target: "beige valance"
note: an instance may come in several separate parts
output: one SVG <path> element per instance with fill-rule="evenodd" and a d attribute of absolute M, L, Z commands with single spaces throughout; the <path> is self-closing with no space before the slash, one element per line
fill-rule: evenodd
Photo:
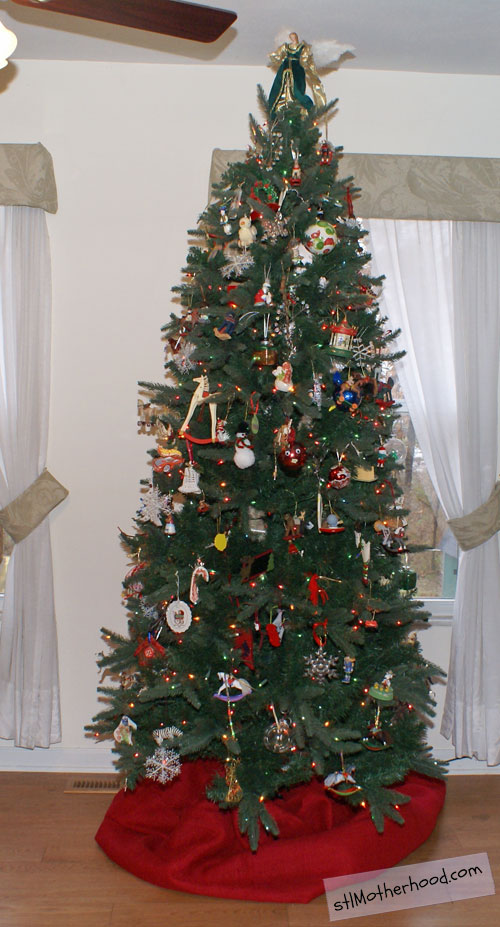
<path fill-rule="evenodd" d="M 21 205 L 41 208 L 50 213 L 55 213 L 57 209 L 57 192 L 51 155 L 41 143 L 33 144 L 0 144 L 0 205 L 6 206 Z"/>
<path fill-rule="evenodd" d="M 500 222 L 500 159 L 378 154 L 345 154 L 340 159 L 339 175 L 346 178 L 352 176 L 356 187 L 362 190 L 354 205 L 356 215 L 363 218 L 385 218 Z M 215 149 L 212 156 L 210 183 L 218 182 L 228 163 L 245 160 L 246 151 Z"/>

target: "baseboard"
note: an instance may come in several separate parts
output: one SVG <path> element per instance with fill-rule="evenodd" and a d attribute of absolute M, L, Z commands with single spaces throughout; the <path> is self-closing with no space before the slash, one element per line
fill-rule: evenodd
<path fill-rule="evenodd" d="M 108 773 L 114 769 L 110 743 L 100 743 L 89 746 L 70 748 L 66 748 L 59 745 L 54 745 L 47 749 L 39 748 L 32 750 L 10 746 L 0 746 L 0 771 L 75 772 Z"/>
<path fill-rule="evenodd" d="M 492 766 L 488 766 L 486 761 L 481 761 L 471 757 L 467 757 L 455 758 L 453 748 L 433 748 L 432 753 L 433 757 L 437 760 L 447 763 L 448 775 L 500 775 L 500 765 Z"/>
<path fill-rule="evenodd" d="M 82 747 L 70 748 L 54 745 L 48 749 L 38 748 L 29 750 L 8 745 L 0 746 L 0 771 L 75 772 L 108 773 L 114 770 L 111 745 L 106 742 Z M 456 759 L 451 748 L 435 748 L 432 753 L 435 759 L 449 763 L 448 770 L 450 775 L 500 775 L 500 766 L 487 766 L 486 762 L 467 757 Z"/>

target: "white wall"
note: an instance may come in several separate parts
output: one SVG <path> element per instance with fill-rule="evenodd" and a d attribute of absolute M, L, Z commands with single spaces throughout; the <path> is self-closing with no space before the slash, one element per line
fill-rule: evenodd
<path fill-rule="evenodd" d="M 126 614 L 119 601 L 126 561 L 117 541 L 118 526 L 128 531 L 138 503 L 138 482 L 147 475 L 146 454 L 152 440 L 136 434 L 137 379 L 162 379 L 164 359 L 159 329 L 170 313 L 170 287 L 178 282 L 187 247 L 186 229 L 193 226 L 205 203 L 212 148 L 244 148 L 248 142 L 247 113 L 257 112 L 255 88 L 259 81 L 269 89 L 271 76 L 265 68 L 189 67 L 71 62 L 22 61 L 0 72 L 0 142 L 43 142 L 53 156 L 59 196 L 59 212 L 48 218 L 53 264 L 53 373 L 48 467 L 70 489 L 70 497 L 51 515 L 63 715 L 63 742 L 47 750 L 28 751 L 0 743 L 0 768 L 109 769 L 109 747 L 89 743 L 82 730 L 97 708 L 95 655 L 102 647 L 99 630 L 102 624 L 124 631 Z M 500 124 L 497 118 L 500 78 L 359 71 L 347 69 L 327 81 L 328 95 L 340 97 L 339 114 L 330 130 L 330 138 L 352 151 L 500 157 Z M 427 656 L 445 664 L 449 633 L 436 632 L 436 648 L 426 643 Z M 448 745 L 433 736 L 439 750 Z"/>

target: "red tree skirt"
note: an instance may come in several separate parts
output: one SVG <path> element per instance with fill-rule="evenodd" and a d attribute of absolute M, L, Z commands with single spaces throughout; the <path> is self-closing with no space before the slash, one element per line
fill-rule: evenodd
<path fill-rule="evenodd" d="M 431 833 L 444 802 L 445 787 L 443 782 L 412 773 L 396 790 L 412 797 L 411 801 L 400 808 L 405 821 L 403 826 L 387 819 L 383 835 L 376 832 L 367 809 L 354 809 L 326 793 L 319 780 L 284 791 L 283 796 L 266 804 L 280 827 L 280 838 L 273 838 L 262 830 L 258 853 L 251 853 L 246 838 L 239 833 L 236 810 L 222 811 L 205 797 L 205 789 L 218 766 L 209 760 L 183 764 L 180 777 L 164 786 L 149 780 L 142 781 L 134 791 L 120 792 L 114 799 L 95 838 L 108 856 L 126 870 L 147 881 L 170 889 L 209 896 L 268 902 L 306 903 L 324 892 L 323 878 L 393 866 L 424 842 Z"/>

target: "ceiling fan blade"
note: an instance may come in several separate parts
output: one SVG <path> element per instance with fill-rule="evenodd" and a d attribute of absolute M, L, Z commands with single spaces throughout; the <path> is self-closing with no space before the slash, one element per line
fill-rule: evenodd
<path fill-rule="evenodd" d="M 207 43 L 213 42 L 219 38 L 238 17 L 231 11 L 175 0 L 13 0 L 21 5 L 100 21 L 167 35 Z"/>

